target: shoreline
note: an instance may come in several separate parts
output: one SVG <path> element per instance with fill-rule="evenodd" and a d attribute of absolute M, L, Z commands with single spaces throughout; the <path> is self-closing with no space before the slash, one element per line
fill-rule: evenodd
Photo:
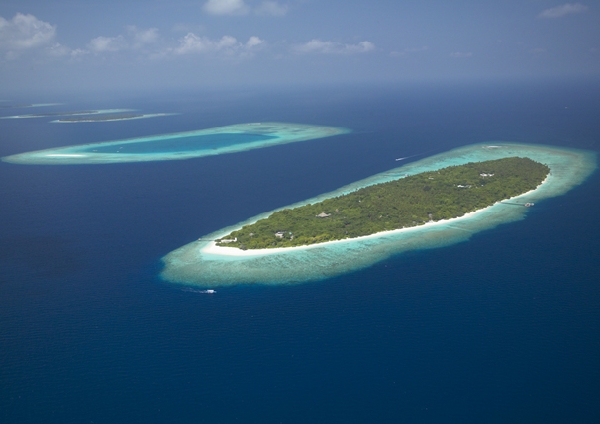
<path fill-rule="evenodd" d="M 126 117 L 119 117 L 103 119 L 87 119 L 85 118 L 74 120 L 61 119 L 50 121 L 50 123 L 70 124 L 71 123 L 84 123 L 105 122 L 124 121 L 128 120 L 145 119 L 157 117 L 169 116 L 176 115 L 175 113 L 158 113 L 156 114 L 142 114 L 134 116 Z"/>
<path fill-rule="evenodd" d="M 353 182 L 336 190 L 252 217 L 228 227 L 203 235 L 204 240 L 194 240 L 170 252 L 160 259 L 165 265 L 159 276 L 162 280 L 177 284 L 205 287 L 235 286 L 241 284 L 282 285 L 318 281 L 369 267 L 389 257 L 411 251 L 438 248 L 468 241 L 473 235 L 500 225 L 525 219 L 529 208 L 512 206 L 506 203 L 525 204 L 563 195 L 576 186 L 584 182 L 597 168 L 595 152 L 541 145 L 522 144 L 494 141 L 463 146 Z M 405 175 L 431 171 L 445 167 L 512 156 L 527 157 L 550 167 L 550 172 L 544 181 L 534 189 L 473 212 L 455 218 L 426 223 L 417 226 L 381 232 L 364 236 L 309 245 L 268 249 L 242 250 L 231 247 L 216 247 L 212 241 L 224 236 L 235 230 L 285 208 L 295 208 L 345 194 L 367 186 L 397 179 Z"/>
<path fill-rule="evenodd" d="M 307 245 L 275 248 L 255 249 L 241 250 L 240 248 L 217 246 L 215 241 L 211 241 L 205 246 L 200 248 L 200 252 L 204 254 L 233 257 L 250 257 L 265 256 L 280 253 L 311 249 L 339 243 L 359 241 L 374 238 L 383 237 L 389 235 L 402 233 L 449 223 L 471 218 L 487 210 L 504 202 L 512 200 L 535 193 L 539 189 L 548 181 L 550 173 L 536 188 L 516 196 L 510 198 L 504 199 L 484 208 L 474 211 L 465 213 L 464 215 L 448 219 L 444 219 L 436 221 L 430 221 L 420 225 L 379 232 L 363 236 L 329 241 Z M 247 225 L 252 223 L 244 223 Z"/>
<path fill-rule="evenodd" d="M 0 117 L 0 119 L 23 119 L 46 118 L 76 116 L 82 116 L 97 115 L 113 113 L 121 113 L 132 112 L 136 109 L 100 109 L 98 110 L 82 111 L 66 112 L 62 115 L 60 112 L 44 114 L 34 114 L 16 115 L 10 116 Z"/>
<path fill-rule="evenodd" d="M 152 135 L 125 139 L 65 146 L 15 154 L 0 158 L 5 162 L 20 164 L 35 165 L 111 164 L 119 163 L 173 160 L 181 160 L 239 152 L 250 150 L 291 143 L 324 138 L 349 133 L 349 129 L 336 127 L 314 126 L 302 124 L 268 122 L 239 124 L 174 133 Z M 224 134 L 235 135 L 253 135 L 258 136 L 259 140 L 247 141 L 242 138 L 236 142 L 215 147 L 204 147 L 200 143 L 195 150 L 165 151 L 152 151 L 141 153 L 98 153 L 89 150 L 99 147 L 119 146 L 127 144 L 201 137 Z M 60 124 L 91 123 L 83 121 L 69 121 L 61 122 L 51 121 Z M 147 115 L 142 117 L 123 119 L 118 121 L 150 118 L 154 116 Z M 97 120 L 93 122 L 102 122 Z"/>

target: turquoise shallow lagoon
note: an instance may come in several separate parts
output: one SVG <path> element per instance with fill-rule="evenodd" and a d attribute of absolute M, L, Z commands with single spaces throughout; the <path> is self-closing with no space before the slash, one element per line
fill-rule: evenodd
<path fill-rule="evenodd" d="M 110 143 L 100 146 L 89 146 L 81 152 L 91 153 L 95 152 L 100 153 L 141 154 L 150 154 L 158 152 L 166 153 L 183 152 L 193 152 L 199 149 L 216 149 L 251 143 L 271 141 L 278 137 L 264 134 L 240 133 L 221 133 L 217 134 L 208 134 L 177 138 L 159 138 L 140 143 L 116 144 Z"/>
<path fill-rule="evenodd" d="M 286 284 L 319 280 L 364 268 L 395 254 L 418 249 L 430 249 L 450 245 L 468 240 L 472 234 L 506 223 L 523 219 L 529 209 L 515 204 L 536 203 L 537 207 L 543 207 L 543 199 L 562 195 L 585 180 L 596 169 L 596 156 L 593 152 L 540 145 L 495 143 L 469 145 L 417 161 L 348 185 L 337 190 L 281 209 L 292 208 L 348 193 L 363 187 L 401 178 L 407 174 L 414 174 L 469 162 L 490 160 L 513 156 L 527 157 L 549 166 L 551 171 L 546 181 L 535 190 L 513 199 L 510 204 L 498 203 L 481 211 L 443 222 L 390 232 L 385 232 L 364 237 L 295 248 L 254 250 L 243 252 L 239 249 L 215 247 L 211 240 L 221 237 L 243 226 L 268 216 L 272 211 L 251 218 L 243 222 L 205 236 L 170 253 L 163 258 L 165 267 L 161 274 L 162 278 L 171 282 L 208 287 L 255 283 L 266 284 Z"/>
<path fill-rule="evenodd" d="M 0 117 L 0 119 L 23 119 L 60 117 L 60 119 L 49 121 L 52 123 L 87 123 L 108 122 L 129 120 L 146 119 L 174 115 L 170 113 L 136 114 L 126 114 L 126 112 L 133 112 L 135 109 L 100 109 L 98 110 L 92 110 L 68 112 L 53 112 L 37 114 L 14 115 L 12 116 Z M 103 119 L 103 115 L 106 115 L 106 119 Z M 86 119 L 89 115 L 92 118 Z M 48 104 L 43 106 L 53 105 Z"/>
<path fill-rule="evenodd" d="M 21 164 L 67 165 L 72 164 L 99 164 L 169 160 L 178 160 L 243 151 L 276 145 L 321 138 L 341 134 L 348 133 L 349 129 L 341 128 L 282 123 L 249 123 L 192 131 L 143 137 L 105 142 L 76 145 L 24 153 L 1 158 L 6 162 Z"/>
<path fill-rule="evenodd" d="M 147 119 L 159 117 L 170 116 L 175 115 L 170 113 L 155 113 L 153 114 L 125 114 L 107 115 L 107 116 L 95 114 L 93 115 L 98 115 L 94 118 L 86 119 L 85 117 L 81 117 L 78 119 L 73 120 L 68 118 L 62 118 L 58 120 L 49 121 L 52 123 L 70 124 L 75 123 L 99 123 L 104 122 L 127 121 L 132 120 Z"/>
<path fill-rule="evenodd" d="M 45 118 L 59 116 L 77 116 L 94 115 L 114 113 L 120 113 L 129 112 L 133 109 L 101 109 L 99 110 L 80 111 L 70 112 L 55 112 L 35 114 L 15 115 L 11 116 L 1 117 L 0 119 L 22 119 L 41 118 Z M 39 106 L 51 106 L 56 104 L 43 104 Z M 52 122 L 58 122 L 57 120 Z"/>

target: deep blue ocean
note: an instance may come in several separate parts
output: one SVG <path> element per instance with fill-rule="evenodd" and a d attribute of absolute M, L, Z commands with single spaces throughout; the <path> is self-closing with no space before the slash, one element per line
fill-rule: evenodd
<path fill-rule="evenodd" d="M 259 284 L 218 289 L 217 295 L 202 294 L 158 279 L 162 256 L 194 239 L 262 212 L 300 201 L 399 165 L 394 159 L 419 154 L 410 161 L 469 143 L 499 141 L 545 144 L 600 151 L 600 84 L 596 83 L 523 83 L 353 87 L 347 86 L 269 90 L 259 89 L 68 98 L 14 99 L 15 103 L 65 102 L 65 106 L 0 110 L 1 115 L 129 107 L 148 113 L 180 113 L 173 116 L 119 122 L 50 124 L 51 118 L 0 120 L 0 156 L 47 148 L 254 122 L 280 122 L 349 127 L 353 133 L 244 152 L 188 160 L 107 165 L 33 166 L 0 163 L 0 423 L 599 423 L 600 415 L 600 172 L 565 195 L 537 203 L 524 220 L 476 234 L 467 242 L 440 249 L 417 251 L 386 259 L 368 269 L 311 284 L 272 287 Z"/>

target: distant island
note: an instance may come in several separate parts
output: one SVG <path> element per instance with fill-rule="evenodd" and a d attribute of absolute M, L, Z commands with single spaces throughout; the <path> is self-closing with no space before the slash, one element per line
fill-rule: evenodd
<path fill-rule="evenodd" d="M 29 103 L 25 104 L 16 104 L 0 105 L 0 109 L 14 109 L 23 108 L 42 107 L 53 106 L 60 105 L 60 103 L 40 103 L 34 104 Z"/>
<path fill-rule="evenodd" d="M 88 110 L 50 112 L 31 114 L 8 116 L 0 117 L 0 119 L 28 119 L 37 118 L 60 117 L 65 117 L 64 122 L 80 122 L 79 119 L 86 120 L 92 120 L 96 118 L 87 118 L 91 115 L 101 115 L 105 117 L 113 115 L 118 116 L 123 114 L 123 112 L 131 112 L 133 109 L 103 109 L 99 110 Z M 31 105 L 28 107 L 51 106 L 56 104 L 39 104 L 37 105 Z M 71 120 L 71 118 L 76 116 L 83 116 L 82 118 L 78 118 Z M 56 120 L 51 122 L 63 122 L 63 119 Z M 131 117 L 126 119 L 132 119 Z"/>
<path fill-rule="evenodd" d="M 33 107 L 35 105 L 31 104 L 14 104 L 10 105 L 0 105 L 0 108 L 3 109 L 23 108 Z"/>
<path fill-rule="evenodd" d="M 216 240 L 216 246 L 238 247 L 243 250 L 302 246 L 369 235 L 381 232 L 417 226 L 430 222 L 455 218 L 485 208 L 503 200 L 520 195 L 535 189 L 545 180 L 551 170 L 548 166 L 524 157 L 507 157 L 502 159 L 473 162 L 409 176 L 399 179 L 362 188 L 348 194 L 292 209 L 281 210 Z"/>
<path fill-rule="evenodd" d="M 100 122 L 120 120 L 126 120 L 140 118 L 146 116 L 142 114 L 113 114 L 111 115 L 104 115 L 88 116 L 90 115 L 82 116 L 73 116 L 59 119 L 55 122 Z"/>
<path fill-rule="evenodd" d="M 100 164 L 168 160 L 180 160 L 238 152 L 284 144 L 324 138 L 349 133 L 347 128 L 328 127 L 288 123 L 262 122 L 239 124 L 175 133 L 152 135 L 120 140 L 66 146 L 17 154 L 1 158 L 5 162 L 24 164 L 62 165 L 81 164 Z M 173 115 L 168 113 L 144 114 L 123 113 L 124 109 L 105 110 L 96 116 L 89 115 L 77 117 L 70 116 L 50 122 L 68 125 L 80 123 L 118 121 L 159 117 Z"/>
<path fill-rule="evenodd" d="M 63 112 L 54 112 L 37 114 L 25 115 L 25 116 L 33 118 L 46 117 L 62 116 L 83 115 L 88 115 L 93 114 L 100 113 L 99 111 L 95 110 L 87 110 L 85 111 Z"/>

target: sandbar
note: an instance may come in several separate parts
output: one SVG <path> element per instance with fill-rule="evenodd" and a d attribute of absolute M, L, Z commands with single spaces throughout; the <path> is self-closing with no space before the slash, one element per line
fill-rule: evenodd
<path fill-rule="evenodd" d="M 27 108 L 42 107 L 55 106 L 62 105 L 62 103 L 39 103 L 35 104 L 18 104 L 0 105 L 0 109 L 10 109 Z M 1 102 L 5 102 L 8 100 L 0 100 Z"/>
<path fill-rule="evenodd" d="M 69 117 L 51 121 L 49 122 L 53 123 L 85 123 L 106 122 L 121 121 L 143 119 L 176 115 L 173 113 L 156 113 L 154 114 L 113 114 L 104 116 L 102 115 L 98 115 L 88 119 L 87 115 L 74 118 Z"/>
<path fill-rule="evenodd" d="M 294 208 L 345 194 L 363 187 L 449 166 L 513 156 L 527 157 L 550 166 L 550 174 L 536 189 L 510 199 L 510 203 L 500 202 L 486 208 L 453 219 L 436 221 L 413 227 L 377 233 L 367 236 L 296 247 L 248 250 L 216 246 L 213 241 L 245 225 L 266 217 L 275 211 L 264 213 L 232 226 L 214 232 L 171 252 L 161 259 L 165 266 L 160 276 L 166 281 L 193 286 L 210 287 L 244 284 L 292 284 L 325 279 L 364 268 L 393 255 L 412 250 L 436 248 L 466 241 L 475 233 L 509 222 L 524 219 L 530 208 L 514 204 L 535 203 L 535 208 L 543 208 L 543 199 L 561 195 L 583 182 L 596 168 L 596 156 L 594 152 L 540 145 L 517 144 L 494 141 L 461 147 L 405 165 L 351 184 L 329 193 L 278 209 Z"/>
<path fill-rule="evenodd" d="M 100 110 L 90 110 L 67 112 L 54 112 L 35 114 L 15 115 L 11 116 L 1 117 L 0 119 L 21 119 L 44 118 L 62 116 L 80 116 L 93 115 L 115 113 L 131 112 L 134 109 L 102 109 Z"/>

